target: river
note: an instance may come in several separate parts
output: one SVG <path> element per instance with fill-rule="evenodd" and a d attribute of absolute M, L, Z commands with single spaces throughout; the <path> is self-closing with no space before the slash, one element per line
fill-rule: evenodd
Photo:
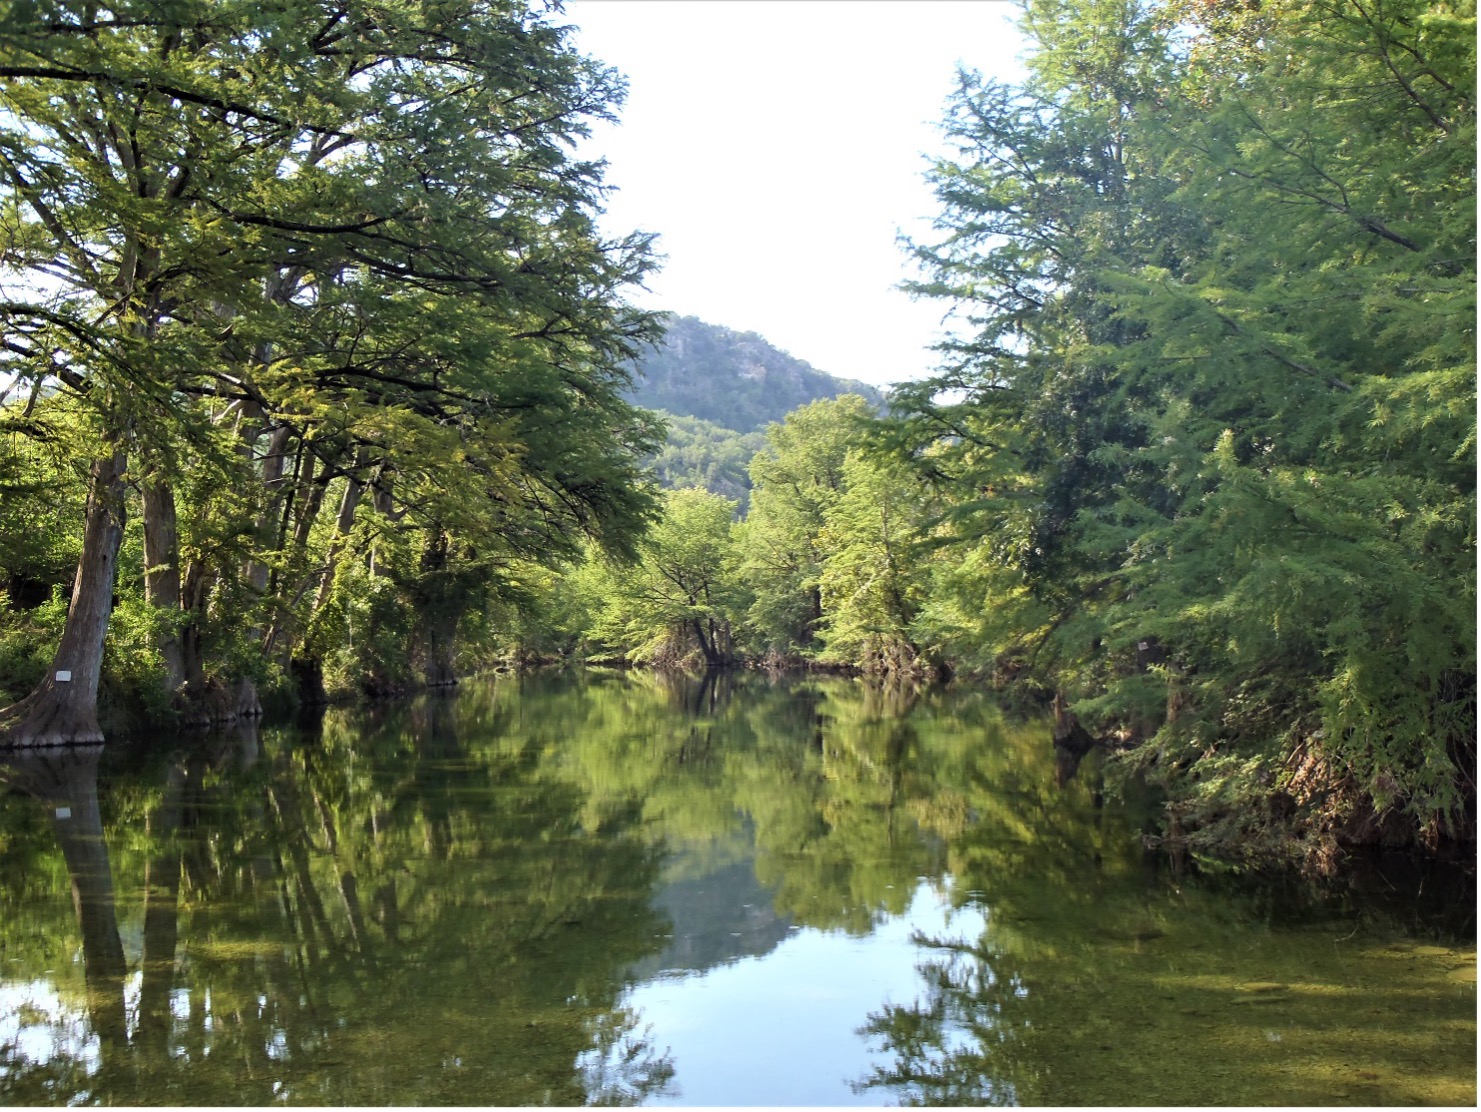
<path fill-rule="evenodd" d="M 1330 882 L 1235 875 L 1147 851 L 1139 832 L 1154 802 L 1108 778 L 1093 755 L 1072 777 L 1056 767 L 1047 722 L 1016 718 L 977 692 L 891 693 L 849 680 L 594 674 L 476 680 L 446 694 L 198 738 L 141 738 L 98 753 L 10 760 L 0 817 L 0 1103 L 15 1104 L 579 1105 L 1474 1104 L 1476 1099 L 1475 869 L 1396 858 L 1358 861 Z"/>

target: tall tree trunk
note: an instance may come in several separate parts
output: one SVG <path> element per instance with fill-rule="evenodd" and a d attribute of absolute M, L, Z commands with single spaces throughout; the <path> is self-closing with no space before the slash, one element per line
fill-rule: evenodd
<path fill-rule="evenodd" d="M 215 577 L 202 561 L 194 560 L 185 566 L 182 582 L 180 606 L 188 616 L 181 629 L 181 645 L 185 683 L 197 689 L 204 689 L 205 683 L 204 634 L 202 621 L 209 593 Z"/>
<path fill-rule="evenodd" d="M 707 666 L 712 666 L 720 663 L 718 652 L 707 635 L 704 622 L 698 618 L 691 618 L 688 623 L 690 629 L 696 637 Z"/>
<path fill-rule="evenodd" d="M 256 522 L 256 532 L 260 550 L 270 550 L 277 544 L 280 532 L 279 520 L 282 513 L 284 499 L 290 489 L 290 484 L 285 481 L 286 463 L 294 431 L 288 425 L 278 425 L 269 433 L 266 451 L 262 458 L 260 479 L 266 495 Z M 269 566 L 261 561 L 249 558 L 246 562 L 245 572 L 253 590 L 260 594 L 265 592 L 269 578 Z"/>
<path fill-rule="evenodd" d="M 160 647 L 167 666 L 169 690 L 182 702 L 186 722 L 199 724 L 244 714 L 239 694 L 236 703 L 222 699 L 220 690 L 207 687 L 205 672 L 205 613 L 210 589 L 216 578 L 200 560 L 192 561 L 181 575 L 176 502 L 171 484 L 155 478 L 142 484 L 143 528 L 146 567 L 145 580 L 146 598 L 155 606 L 170 615 L 173 627 L 160 638 Z M 256 706 L 255 689 L 250 690 L 247 713 Z"/>
<path fill-rule="evenodd" d="M 285 502 L 285 532 L 287 527 L 287 510 L 292 509 L 292 535 L 282 543 L 287 549 L 280 574 L 275 576 L 280 588 L 271 592 L 275 607 L 272 619 L 262 637 L 262 653 L 267 660 L 278 659 L 286 668 L 296 629 L 295 611 L 304 596 L 317 587 L 320 581 L 318 574 L 307 571 L 309 539 L 338 459 L 332 455 L 325 457 L 316 478 L 314 474 L 315 457 L 306 452 L 309 478 L 304 480 L 301 467 L 296 482 L 303 494 L 291 502 Z M 291 598 L 283 599 L 284 583 L 298 584 Z"/>
<path fill-rule="evenodd" d="M 284 481 L 286 459 L 293 429 L 286 425 L 278 425 L 269 433 L 266 452 L 261 461 L 261 482 L 266 496 L 255 523 L 258 551 L 268 551 L 277 546 L 280 531 L 278 524 L 288 486 Z M 246 581 L 257 602 L 257 614 L 267 595 L 270 573 L 269 564 L 250 556 L 245 560 L 243 569 Z M 240 677 L 237 683 L 234 709 L 237 717 L 261 717 L 262 709 L 255 682 L 250 677 Z M 245 435 L 243 450 L 250 463 L 255 453 L 256 433 Z M 249 632 L 251 639 L 260 641 L 264 635 L 263 627 L 255 622 Z M 258 421 L 248 422 L 248 427 L 255 429 Z"/>
<path fill-rule="evenodd" d="M 100 744 L 103 739 L 97 716 L 97 695 L 108 622 L 111 612 L 118 556 L 125 522 L 124 485 L 126 453 L 120 449 L 92 465 L 82 550 L 64 628 L 51 670 L 33 693 L 0 713 L 0 747 L 29 747 Z"/>
<path fill-rule="evenodd" d="M 814 583 L 809 592 L 809 612 L 802 628 L 802 639 L 804 647 L 808 647 L 818 644 L 820 640 L 819 634 L 823 627 L 824 610 L 820 585 Z"/>
<path fill-rule="evenodd" d="M 179 626 L 181 603 L 181 584 L 176 505 L 172 486 L 164 479 L 152 478 L 141 483 L 144 562 L 145 597 L 150 604 L 168 616 L 169 626 L 160 636 L 158 644 L 166 666 L 166 691 L 173 696 L 187 680 Z"/>
<path fill-rule="evenodd" d="M 372 484 L 372 505 L 378 515 L 390 520 L 396 520 L 399 516 L 395 510 L 392 490 L 397 473 L 386 464 L 382 464 Z M 378 544 L 371 544 L 367 559 L 367 565 L 370 575 L 385 578 L 388 573 Z"/>
<path fill-rule="evenodd" d="M 335 570 L 354 522 L 354 517 L 365 485 L 359 480 L 359 466 L 348 477 L 346 487 L 337 516 L 336 531 L 323 567 L 313 611 L 316 615 L 326 604 L 332 588 Z"/>
<path fill-rule="evenodd" d="M 317 591 L 309 619 L 310 626 L 326 605 L 332 591 L 335 573 L 354 523 L 354 518 L 364 490 L 360 476 L 364 461 L 362 452 L 349 474 L 336 519 L 336 529 L 323 565 L 317 572 Z M 323 681 L 322 660 L 312 647 L 301 645 L 302 652 L 293 653 L 290 660 L 290 669 L 295 677 L 299 699 L 305 704 L 314 705 L 328 702 Z"/>

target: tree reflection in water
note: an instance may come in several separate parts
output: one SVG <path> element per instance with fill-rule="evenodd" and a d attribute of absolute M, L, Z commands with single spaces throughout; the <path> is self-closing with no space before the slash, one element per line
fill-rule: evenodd
<path fill-rule="evenodd" d="M 64 858 L 82 945 L 85 1009 L 94 1037 L 88 1050 L 100 1055 L 102 1065 L 107 1066 L 112 1051 L 127 1034 L 123 994 L 127 968 L 118 930 L 113 883 L 96 790 L 97 769 L 102 750 L 101 746 L 61 750 L 44 750 L 17 757 L 5 772 L 10 784 L 39 802 Z"/>
<path fill-rule="evenodd" d="M 3 987 L 17 1020 L 0 1035 L 0 1093 L 6 1103 L 467 1103 L 530 1104 L 634 1103 L 665 1087 L 673 1066 L 642 1039 L 637 1018 L 615 1006 L 625 967 L 662 944 L 665 924 L 648 907 L 661 856 L 616 817 L 599 833 L 580 829 L 578 791 L 537 775 L 529 754 L 517 747 L 467 752 L 446 699 L 389 712 L 371 747 L 333 722 L 318 735 L 230 736 L 194 744 L 144 773 L 115 775 L 100 809 L 96 752 L 12 759 L 6 775 L 11 787 L 40 801 L 52 819 L 76 899 L 71 931 L 36 894 L 23 866 L 45 858 L 37 815 L 6 808 L 6 825 L 28 848 L 3 875 L 11 906 L 27 909 L 5 925 L 7 955 L 41 939 L 53 957 L 23 965 L 58 975 Z M 81 932 L 86 1018 L 75 1011 L 65 955 Z M 111 864 L 101 814 L 106 809 L 116 858 Z"/>
<path fill-rule="evenodd" d="M 946 806 L 920 812 L 923 825 L 948 835 L 954 901 L 982 910 L 987 926 L 975 940 L 917 935 L 919 994 L 912 1003 L 886 1003 L 859 1031 L 886 1056 L 854 1089 L 910 1105 L 1123 1105 L 1472 1103 L 1475 1095 L 1474 1063 L 1456 1049 L 1457 1031 L 1473 1028 L 1474 989 L 1453 979 L 1474 964 L 1473 922 L 1453 932 L 1432 916 L 1427 927 L 1454 948 L 1430 946 L 1431 964 L 1421 964 L 1408 925 L 1359 889 L 1341 892 L 1174 871 L 1144 853 L 1127 811 L 1106 806 L 1096 756 L 1067 780 L 1051 747 L 1019 748 L 1007 734 L 954 767 L 937 785 L 953 784 L 969 822 L 955 824 Z"/>
<path fill-rule="evenodd" d="M 1014 721 L 981 695 L 880 689 L 831 678 L 772 684 L 749 676 L 513 678 L 361 712 L 334 710 L 297 727 L 204 739 L 134 761 L 110 752 L 99 800 L 97 754 L 16 761 L 0 816 L 0 896 L 11 911 L 0 930 L 0 1101 L 7 1103 L 636 1104 L 683 1096 L 667 1047 L 629 1003 L 634 982 L 766 960 L 800 931 L 863 947 L 880 923 L 938 900 L 971 910 L 973 938 L 932 931 L 916 939 L 916 988 L 843 1017 L 847 1038 L 879 1048 L 874 1071 L 847 1066 L 861 1097 L 920 1104 L 1471 1103 L 1475 1065 L 1455 1050 L 1457 1030 L 1473 1032 L 1474 985 L 1434 981 L 1474 972 L 1473 943 L 1418 961 L 1365 899 L 1336 907 L 1164 870 L 1142 852 L 1135 807 L 1107 803 L 1094 753 L 1072 779 L 1057 774 L 1047 723 Z"/>

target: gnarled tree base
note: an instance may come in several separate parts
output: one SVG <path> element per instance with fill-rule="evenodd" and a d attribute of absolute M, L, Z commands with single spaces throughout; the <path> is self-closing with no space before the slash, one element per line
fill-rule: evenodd
<path fill-rule="evenodd" d="M 0 712 L 0 750 L 25 750 L 102 745 L 104 739 L 94 708 L 77 706 L 66 692 L 59 692 L 53 681 L 49 680 L 30 695 Z"/>
<path fill-rule="evenodd" d="M 255 684 L 250 680 L 243 680 L 232 688 L 213 678 L 184 683 L 176 692 L 172 703 L 182 726 L 195 728 L 226 724 L 246 719 L 260 718 L 263 712 Z"/>

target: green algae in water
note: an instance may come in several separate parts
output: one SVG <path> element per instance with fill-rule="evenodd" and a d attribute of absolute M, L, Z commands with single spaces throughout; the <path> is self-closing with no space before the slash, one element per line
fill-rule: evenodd
<path fill-rule="evenodd" d="M 635 677 L 470 684 L 455 698 L 428 698 L 361 715 L 335 711 L 312 733 L 282 729 L 199 744 L 76 787 L 101 802 L 113 902 L 77 913 L 70 870 L 45 811 L 17 790 L 0 807 L 0 892 L 9 912 L 0 927 L 0 1099 L 9 1104 L 573 1104 L 746 1103 L 762 1092 L 823 1104 L 1471 1104 L 1475 1102 L 1475 926 L 1380 885 L 1313 892 L 1294 882 L 1175 874 L 1141 852 L 1135 808 L 1105 798 L 1093 762 L 1060 788 L 1045 723 L 1013 723 L 982 697 L 943 694 L 912 701 L 839 680 L 776 684 L 722 677 L 699 684 Z M 837 969 L 893 969 L 890 990 L 844 1001 Z M 694 1071 L 706 1059 L 737 1063 L 721 1092 Z M 90 960 L 113 932 L 124 958 L 116 975 Z M 748 1013 L 708 1015 L 723 979 Z M 737 1040 L 742 1027 L 761 1040 L 784 1031 L 812 1032 L 781 1046 Z M 1433 877 L 1408 891 L 1447 892 Z M 682 998 L 685 1015 L 651 1002 Z M 1448 902 L 1474 905 L 1474 886 Z"/>

